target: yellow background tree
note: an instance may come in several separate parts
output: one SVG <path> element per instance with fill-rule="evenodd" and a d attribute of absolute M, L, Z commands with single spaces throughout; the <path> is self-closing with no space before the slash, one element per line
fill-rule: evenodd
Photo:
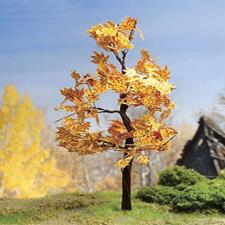
<path fill-rule="evenodd" d="M 45 195 L 50 191 L 51 191 L 66 187 L 70 181 L 70 176 L 64 171 L 57 168 L 55 159 L 51 157 L 49 149 L 43 149 L 41 145 L 41 132 L 44 127 L 44 122 L 43 113 L 34 107 L 28 95 L 20 96 L 14 85 L 7 85 L 2 99 L 2 104 L 0 108 L 0 187 L 0 196 L 13 196 L 19 198 L 41 197 Z"/>
<path fill-rule="evenodd" d="M 95 74 L 86 74 L 82 77 L 77 71 L 72 71 L 71 75 L 75 82 L 74 87 L 61 89 L 61 93 L 65 98 L 59 107 L 70 113 L 64 120 L 64 126 L 58 127 L 57 136 L 60 145 L 72 152 L 78 152 L 80 155 L 93 154 L 109 150 L 121 151 L 124 155 L 116 164 L 122 168 L 122 209 L 127 210 L 131 210 L 131 172 L 132 160 L 136 155 L 139 162 L 144 163 L 148 162 L 148 158 L 141 151 L 164 150 L 168 149 L 171 140 L 177 132 L 164 122 L 175 105 L 168 97 L 174 87 L 169 81 L 169 71 L 167 67 L 160 67 L 145 49 L 141 49 L 141 57 L 133 68 L 126 67 L 126 59 L 128 51 L 134 48 L 132 41 L 137 30 L 143 38 L 143 34 L 137 29 L 137 21 L 135 18 L 127 17 L 118 24 L 111 21 L 91 27 L 88 31 L 89 36 L 94 38 L 98 46 L 108 53 L 106 56 L 105 53 L 94 51 L 92 57 L 92 61 L 97 67 Z M 116 114 L 120 116 L 120 120 L 113 120 L 107 131 L 93 131 L 90 119 L 94 119 L 99 125 L 100 113 Z M 119 108 L 116 110 L 110 110 L 103 107 L 97 106 L 100 96 L 108 91 L 112 91 L 119 95 L 118 102 Z M 139 119 L 131 120 L 126 110 L 131 106 L 132 108 L 143 107 L 146 109 Z M 110 56 L 114 56 L 118 62 L 119 68 L 111 62 Z"/>

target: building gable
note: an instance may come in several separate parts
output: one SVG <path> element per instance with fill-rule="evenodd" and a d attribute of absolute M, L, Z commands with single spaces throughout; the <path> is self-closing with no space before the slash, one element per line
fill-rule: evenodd
<path fill-rule="evenodd" d="M 188 141 L 184 148 L 183 153 L 182 151 L 181 157 L 177 162 L 178 165 L 182 165 L 188 168 L 194 169 L 198 172 L 210 178 L 217 176 L 220 170 L 225 168 L 225 136 L 221 130 L 214 124 L 212 120 L 206 117 L 201 117 L 199 121 L 199 126 L 197 131 L 192 140 Z"/>

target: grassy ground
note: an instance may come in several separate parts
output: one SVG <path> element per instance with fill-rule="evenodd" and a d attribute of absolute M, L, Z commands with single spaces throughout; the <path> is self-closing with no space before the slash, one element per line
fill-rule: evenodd
<path fill-rule="evenodd" d="M 0 199 L 0 225 L 22 225 L 26 224 L 55 225 L 77 225 L 75 224 L 83 225 L 225 225 L 225 215 L 217 213 L 211 214 L 192 213 L 190 214 L 171 212 L 168 207 L 152 204 L 144 203 L 134 198 L 133 201 L 133 211 L 129 212 L 124 212 L 119 210 L 120 200 L 120 194 L 113 192 L 102 192 L 91 195 L 89 194 L 79 194 L 75 193 L 71 194 L 63 194 L 35 200 L 22 200 Z"/>

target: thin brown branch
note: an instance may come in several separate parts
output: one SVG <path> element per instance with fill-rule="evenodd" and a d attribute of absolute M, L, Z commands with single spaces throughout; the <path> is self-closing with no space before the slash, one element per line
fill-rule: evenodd
<path fill-rule="evenodd" d="M 122 74 L 124 70 L 125 72 L 126 67 L 125 69 L 125 60 L 123 60 L 119 57 L 118 53 L 117 55 L 114 51 L 112 51 L 115 56 L 117 60 L 120 64 L 122 68 Z"/>
<path fill-rule="evenodd" d="M 120 113 L 120 111 L 118 110 L 111 110 L 105 109 L 98 107 L 94 107 L 94 109 L 100 110 L 99 113 Z"/>
<path fill-rule="evenodd" d="M 147 150 L 154 150 L 159 151 L 167 144 L 171 141 L 172 141 L 172 139 L 177 135 L 175 135 L 173 136 L 159 147 L 159 148 L 156 149 L 156 148 L 153 149 L 153 148 L 149 146 L 148 148 L 148 146 L 144 146 L 136 149 L 138 151 L 143 151 L 149 149 Z"/>
<path fill-rule="evenodd" d="M 87 82 L 86 85 L 87 85 L 89 90 L 91 93 L 92 95 L 93 93 L 89 84 Z M 96 107 L 95 102 L 93 102 L 93 107 Z"/>
<path fill-rule="evenodd" d="M 125 147 L 118 145 L 115 144 L 115 143 L 99 139 L 98 138 L 98 142 L 102 142 L 107 145 L 106 146 L 106 147 L 110 147 L 115 148 L 112 150 L 117 151 L 124 151 L 124 152 L 128 151 L 128 147 L 130 146 L 125 146 Z M 118 147 L 116 150 L 115 147 Z"/>
<path fill-rule="evenodd" d="M 122 62 L 125 68 L 125 62 L 126 56 L 128 52 L 128 50 L 124 50 L 120 52 L 122 52 Z"/>
<path fill-rule="evenodd" d="M 120 115 L 120 111 L 118 110 L 112 110 L 104 109 L 99 107 L 95 107 L 95 105 L 93 108 L 101 111 L 97 112 L 100 113 L 119 113 Z M 60 121 L 73 115 L 75 115 L 75 113 L 72 113 L 68 115 L 53 122 L 55 122 L 56 123 Z"/>
<path fill-rule="evenodd" d="M 172 141 L 172 139 L 177 135 L 172 136 L 169 140 L 168 140 L 161 146 L 160 147 L 160 148 L 156 150 L 160 150 L 167 144 L 171 141 Z"/>
<path fill-rule="evenodd" d="M 68 115 L 53 122 L 55 122 L 56 123 L 60 121 L 73 115 L 75 115 L 75 113 L 72 113 Z"/>

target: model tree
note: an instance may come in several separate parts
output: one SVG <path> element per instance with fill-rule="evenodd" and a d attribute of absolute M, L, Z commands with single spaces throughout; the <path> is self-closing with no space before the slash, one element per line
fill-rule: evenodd
<path fill-rule="evenodd" d="M 117 164 L 122 170 L 122 204 L 121 209 L 126 210 L 131 210 L 131 173 L 132 161 L 135 155 L 140 163 L 145 163 L 149 160 L 141 152 L 148 151 L 157 150 L 161 151 L 169 148 L 170 141 L 177 132 L 171 127 L 165 124 L 165 120 L 169 115 L 175 104 L 167 97 L 175 87 L 169 83 L 169 72 L 167 66 L 163 67 L 159 66 L 151 57 L 147 50 L 141 49 L 141 57 L 133 68 L 126 67 L 126 60 L 128 51 L 134 48 L 132 42 L 136 31 L 143 37 L 137 26 L 137 21 L 135 18 L 127 17 L 117 24 L 111 21 L 91 27 L 87 32 L 96 42 L 98 46 L 107 53 L 93 51 L 91 63 L 97 64 L 95 74 L 86 74 L 82 77 L 77 71 L 72 71 L 71 75 L 75 83 L 74 87 L 61 89 L 61 93 L 65 98 L 59 108 L 71 113 L 64 118 L 64 124 L 57 131 L 57 142 L 71 152 L 77 152 L 81 155 L 93 154 L 103 152 L 109 150 L 121 151 L 123 155 Z M 91 131 L 92 124 L 90 118 L 94 119 L 99 124 L 99 113 L 119 114 L 121 120 L 113 120 L 107 131 Z M 118 100 L 118 109 L 110 110 L 98 105 L 98 101 L 101 95 L 108 91 L 112 91 L 119 94 Z M 129 106 L 136 107 L 141 107 L 146 109 L 139 119 L 134 119 L 132 122 L 127 113 Z M 115 58 L 118 62 L 119 68 L 110 61 L 111 56 Z"/>

